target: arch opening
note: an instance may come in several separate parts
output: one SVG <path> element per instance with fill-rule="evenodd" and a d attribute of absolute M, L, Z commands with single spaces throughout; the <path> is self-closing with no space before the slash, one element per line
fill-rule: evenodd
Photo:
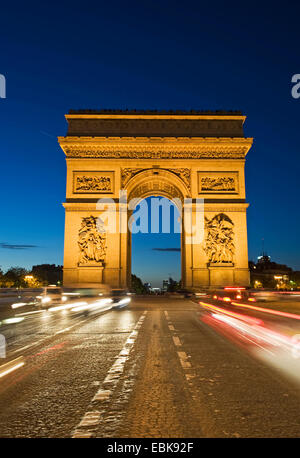
<path fill-rule="evenodd" d="M 167 197 L 156 194 L 140 198 L 137 202 L 129 219 L 131 229 L 129 234 L 128 267 L 128 274 L 131 288 L 135 288 L 139 278 L 144 286 L 144 291 L 158 294 L 164 291 L 174 289 L 181 284 L 181 255 L 182 239 L 180 206 L 173 202 Z"/>

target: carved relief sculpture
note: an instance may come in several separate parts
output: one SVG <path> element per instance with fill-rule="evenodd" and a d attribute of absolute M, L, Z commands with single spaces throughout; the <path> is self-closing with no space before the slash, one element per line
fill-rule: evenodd
<path fill-rule="evenodd" d="M 122 168 L 121 171 L 121 184 L 122 188 L 124 188 L 130 179 L 138 173 L 146 169 L 138 168 Z"/>
<path fill-rule="evenodd" d="M 181 178 L 186 185 L 189 191 L 191 190 L 191 173 L 190 169 L 186 168 L 181 168 L 177 169 L 170 169 L 168 170 L 174 173 L 180 178 Z"/>
<path fill-rule="evenodd" d="M 80 253 L 79 260 L 79 265 L 101 265 L 104 261 L 106 253 L 106 235 L 98 221 L 96 217 L 91 216 L 82 218 L 81 226 L 79 230 L 79 234 L 78 243 Z"/>
<path fill-rule="evenodd" d="M 191 173 L 190 169 L 186 168 L 181 168 L 175 169 L 171 168 L 165 169 L 161 168 L 161 170 L 167 170 L 173 173 L 179 177 L 184 182 L 190 192 L 191 189 Z M 136 168 L 123 168 L 121 172 L 121 184 L 123 189 L 126 186 L 130 179 L 136 175 L 140 172 L 145 170 L 149 170 L 150 169 Z"/>
<path fill-rule="evenodd" d="M 205 217 L 205 225 L 206 235 L 204 249 L 208 257 L 209 264 L 224 263 L 233 263 L 233 258 L 235 249 L 234 244 L 234 240 L 233 223 L 229 217 L 223 213 L 219 213 L 210 220 Z"/>
<path fill-rule="evenodd" d="M 75 187 L 75 191 L 102 191 L 112 192 L 111 179 L 110 177 L 100 176 L 101 177 L 93 176 L 87 176 L 83 175 L 85 176 L 77 176 L 76 178 Z"/>
<path fill-rule="evenodd" d="M 239 173 L 236 171 L 198 171 L 198 193 L 217 194 L 239 194 Z"/>
<path fill-rule="evenodd" d="M 201 190 L 204 191 L 234 191 L 236 190 L 235 183 L 235 179 L 232 177 L 219 177 L 215 178 L 207 177 L 202 177 L 201 180 Z"/>
<path fill-rule="evenodd" d="M 95 171 L 73 171 L 73 192 L 78 194 L 83 193 L 91 194 L 108 193 L 114 193 L 114 171 L 101 171 L 97 170 Z"/>

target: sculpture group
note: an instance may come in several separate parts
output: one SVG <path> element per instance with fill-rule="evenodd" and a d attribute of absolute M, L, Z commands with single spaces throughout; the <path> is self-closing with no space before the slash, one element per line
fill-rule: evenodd
<path fill-rule="evenodd" d="M 102 229 L 97 218 L 93 216 L 82 218 L 81 226 L 79 230 L 78 238 L 79 254 L 79 265 L 92 264 L 97 263 L 95 264 L 103 263 L 105 259 L 106 251 L 106 233 L 102 231 Z"/>
<path fill-rule="evenodd" d="M 212 264 L 215 263 L 233 263 L 234 249 L 234 238 L 233 223 L 229 217 L 222 213 L 215 216 L 210 220 L 205 217 L 205 244 L 204 249 L 208 257 L 208 262 Z"/>

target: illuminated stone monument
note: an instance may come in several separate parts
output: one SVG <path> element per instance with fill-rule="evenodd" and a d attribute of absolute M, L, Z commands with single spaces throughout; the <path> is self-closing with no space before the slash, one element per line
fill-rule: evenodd
<path fill-rule="evenodd" d="M 130 285 L 131 267 L 131 232 L 126 230 L 128 218 L 132 212 L 120 195 L 120 190 L 126 191 L 128 203 L 133 198 L 142 199 L 149 196 L 160 196 L 179 199 L 183 207 L 189 206 L 194 219 L 197 199 L 204 199 L 204 236 L 200 243 L 187 242 L 184 227 L 181 238 L 182 284 L 187 288 L 212 287 L 249 284 L 246 213 L 244 166 L 246 155 L 252 144 L 252 138 L 245 138 L 243 128 L 245 117 L 239 112 L 195 112 L 109 111 L 80 110 L 67 113 L 68 131 L 67 136 L 58 138 L 67 160 L 67 182 L 65 212 L 64 286 L 73 286 L 85 283 L 95 284 L 106 283 L 114 287 L 125 287 Z M 117 216 L 115 233 L 108 233 L 97 218 L 101 215 L 97 202 L 104 197 L 114 203 Z"/>

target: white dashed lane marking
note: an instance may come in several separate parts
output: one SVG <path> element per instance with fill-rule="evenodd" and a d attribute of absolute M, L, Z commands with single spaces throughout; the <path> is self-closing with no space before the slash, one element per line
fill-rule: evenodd
<path fill-rule="evenodd" d="M 112 393 L 112 391 L 110 390 L 106 390 L 100 389 L 95 395 L 93 399 L 93 401 L 104 401 L 108 400 Z"/>
<path fill-rule="evenodd" d="M 174 344 L 176 345 L 174 346 L 181 346 L 182 344 L 178 336 L 172 336 Z"/>
<path fill-rule="evenodd" d="M 142 325 L 146 317 L 147 311 L 145 311 L 136 324 L 133 330 L 127 339 L 122 349 L 116 358 L 115 362 L 109 370 L 103 382 L 101 387 L 94 396 L 91 403 L 91 411 L 86 412 L 72 435 L 72 438 L 90 438 L 93 434 L 93 427 L 97 426 L 101 419 L 101 414 L 105 414 L 105 405 L 100 413 L 100 411 L 92 408 L 94 403 L 98 405 L 109 400 L 124 370 L 124 367 L 138 335 L 138 332 Z"/>
<path fill-rule="evenodd" d="M 190 357 L 183 351 L 177 351 L 177 353 L 181 366 L 184 371 L 184 375 L 190 386 L 191 384 L 192 379 L 196 377 L 196 375 L 193 370 L 192 365 L 190 361 Z M 183 345 L 180 339 L 176 333 L 176 330 L 173 324 L 171 324 L 171 319 L 167 311 L 164 311 L 165 316 L 167 321 L 169 330 L 171 331 L 172 337 L 173 342 L 176 348 L 181 347 Z"/>
<path fill-rule="evenodd" d="M 177 352 L 178 355 L 180 360 L 181 366 L 185 369 L 190 369 L 192 366 L 190 362 L 188 361 L 188 357 L 186 353 L 184 352 Z"/>
<path fill-rule="evenodd" d="M 98 424 L 100 417 L 101 413 L 98 411 L 95 411 L 91 412 L 87 412 L 84 416 L 79 424 L 79 427 L 85 426 L 89 426 L 93 425 Z"/>

